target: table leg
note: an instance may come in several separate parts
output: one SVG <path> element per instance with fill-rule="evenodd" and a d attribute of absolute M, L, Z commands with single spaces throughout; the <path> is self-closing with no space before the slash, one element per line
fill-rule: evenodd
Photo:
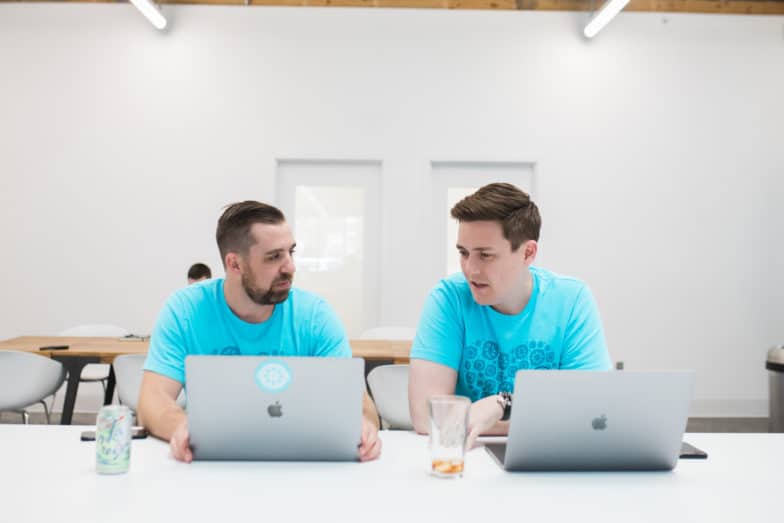
<path fill-rule="evenodd" d="M 51 358 L 62 363 L 68 373 L 68 379 L 64 404 L 60 424 L 70 426 L 74 409 L 76 396 L 78 389 L 82 370 L 87 363 L 99 363 L 101 358 L 93 356 L 61 356 L 53 354 Z"/>
<path fill-rule="evenodd" d="M 110 365 L 110 372 L 107 381 L 105 393 L 104 398 L 104 405 L 109 405 L 112 403 L 116 382 L 116 378 L 114 370 L 113 365 Z"/>

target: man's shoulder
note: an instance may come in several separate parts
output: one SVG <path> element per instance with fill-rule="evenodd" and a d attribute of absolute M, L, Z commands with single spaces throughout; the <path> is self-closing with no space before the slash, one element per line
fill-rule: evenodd
<path fill-rule="evenodd" d="M 318 294 L 295 287 L 292 287 L 287 300 L 286 303 L 294 309 L 300 311 L 312 310 L 312 309 L 317 308 L 327 303 L 325 299 Z"/>
<path fill-rule="evenodd" d="M 468 283 L 462 273 L 456 273 L 441 279 L 430 291 L 427 310 L 432 314 L 463 314 L 470 310 L 474 310 L 477 306 L 473 299 Z"/>
<path fill-rule="evenodd" d="M 221 294 L 223 279 L 212 279 L 193 284 L 174 291 L 169 297 L 167 301 L 170 306 L 180 310 L 195 310 L 202 306 L 214 304 Z"/>
<path fill-rule="evenodd" d="M 434 291 L 440 290 L 441 291 L 459 297 L 471 296 L 470 289 L 467 280 L 462 272 L 457 272 L 446 277 L 440 280 L 438 284 L 435 286 Z"/>
<path fill-rule="evenodd" d="M 537 293 L 540 298 L 549 299 L 554 299 L 559 301 L 576 299 L 589 286 L 582 280 L 575 277 L 559 274 L 546 269 L 532 266 L 530 269 L 537 281 Z"/>

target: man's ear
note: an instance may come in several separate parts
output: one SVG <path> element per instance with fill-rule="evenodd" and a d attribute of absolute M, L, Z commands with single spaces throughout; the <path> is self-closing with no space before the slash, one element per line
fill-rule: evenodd
<path fill-rule="evenodd" d="M 241 261 L 240 257 L 237 253 L 231 252 L 226 255 L 225 262 L 226 272 L 241 273 Z"/>
<path fill-rule="evenodd" d="M 538 243 L 534 240 L 528 240 L 521 246 L 524 259 L 523 261 L 528 265 L 530 265 L 534 263 L 538 250 Z"/>

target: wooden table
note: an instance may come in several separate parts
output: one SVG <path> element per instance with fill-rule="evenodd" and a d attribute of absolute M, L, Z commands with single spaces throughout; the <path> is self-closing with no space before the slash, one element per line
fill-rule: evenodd
<path fill-rule="evenodd" d="M 70 425 L 82 370 L 88 363 L 102 363 L 111 364 L 117 356 L 128 354 L 147 354 L 149 341 L 135 339 L 127 340 L 109 337 L 23 336 L 6 340 L 0 342 L 0 350 L 14 350 L 34 353 L 49 357 L 62 363 L 68 372 L 69 376 L 61 421 L 62 425 Z M 387 362 L 398 363 L 408 363 L 411 342 L 396 340 L 350 340 L 353 355 L 375 363 Z M 104 405 L 110 404 L 114 393 L 115 379 L 113 368 L 111 369 L 104 397 Z M 40 346 L 69 345 L 69 349 L 41 351 Z"/>

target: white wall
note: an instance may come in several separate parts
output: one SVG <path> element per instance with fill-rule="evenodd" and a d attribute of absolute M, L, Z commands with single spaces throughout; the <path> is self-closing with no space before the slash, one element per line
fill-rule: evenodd
<path fill-rule="evenodd" d="M 587 279 L 598 297 L 613 358 L 625 360 L 628 369 L 695 368 L 699 378 L 693 414 L 765 415 L 766 395 L 765 348 L 784 339 L 784 299 L 781 199 L 784 189 L 784 17 L 623 14 L 592 42 L 578 35 L 585 14 L 568 13 L 164 6 L 173 23 L 168 34 L 159 34 L 129 5 L 2 4 L 0 12 L 0 337 L 53 332 L 80 322 L 110 322 L 148 333 L 164 297 L 183 283 L 185 269 L 196 259 L 220 266 L 213 238 L 215 222 L 224 204 L 246 198 L 273 200 L 275 158 L 379 159 L 384 163 L 384 193 L 380 315 L 383 324 L 415 324 L 421 301 L 440 269 L 429 264 L 437 240 L 418 233 L 418 224 L 427 217 L 429 160 L 496 160 L 534 162 L 544 223 L 540 265 Z"/>

